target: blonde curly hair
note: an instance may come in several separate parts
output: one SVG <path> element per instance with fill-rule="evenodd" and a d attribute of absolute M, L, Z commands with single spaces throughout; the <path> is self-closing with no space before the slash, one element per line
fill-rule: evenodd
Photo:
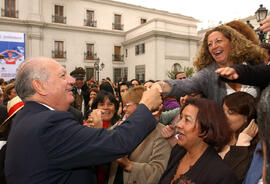
<path fill-rule="evenodd" d="M 251 61 L 255 63 L 260 63 L 265 61 L 268 56 L 266 51 L 264 49 L 260 48 L 260 46 L 255 44 L 251 41 L 246 39 L 243 35 L 232 28 L 228 26 L 222 25 L 212 29 L 207 32 L 206 33 L 199 51 L 193 63 L 197 71 L 198 71 L 215 62 L 214 58 L 212 56 L 209 51 L 208 46 L 208 36 L 212 33 L 216 31 L 221 32 L 230 42 L 230 47 L 231 49 L 229 53 L 229 60 L 233 62 L 235 64 L 241 64 L 244 62 L 249 62 Z"/>

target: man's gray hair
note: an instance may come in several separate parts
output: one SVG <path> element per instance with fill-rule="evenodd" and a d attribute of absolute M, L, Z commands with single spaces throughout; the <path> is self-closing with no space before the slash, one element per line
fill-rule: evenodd
<path fill-rule="evenodd" d="M 30 97 L 36 93 L 32 85 L 32 81 L 35 79 L 46 81 L 48 80 L 50 74 L 48 70 L 42 62 L 46 60 L 50 60 L 50 58 L 46 58 L 38 57 L 39 58 L 34 58 L 26 60 L 22 63 L 20 65 L 17 70 L 16 78 L 15 83 L 15 89 L 19 97 L 23 100 L 24 100 L 29 97 Z"/>

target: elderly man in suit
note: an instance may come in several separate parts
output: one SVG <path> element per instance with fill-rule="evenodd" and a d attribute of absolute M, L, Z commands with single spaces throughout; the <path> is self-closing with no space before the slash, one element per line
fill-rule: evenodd
<path fill-rule="evenodd" d="M 116 159 L 131 153 L 134 148 L 156 127 L 156 121 L 151 112 L 157 108 L 161 102 L 160 92 L 156 88 L 145 92 L 135 112 L 120 126 L 112 130 L 101 129 L 95 129 L 79 125 L 72 114 L 66 111 L 74 99 L 72 92 L 72 86 L 75 81 L 58 62 L 49 58 L 33 58 L 22 63 L 18 69 L 16 80 L 16 91 L 25 103 L 24 109 L 18 113 L 14 120 L 8 140 L 5 168 L 5 172 L 8 184 L 32 184 L 36 183 L 41 184 L 62 184 L 66 183 L 71 184 L 87 184 L 91 183 L 91 174 L 87 168 L 90 166 L 109 162 Z"/>

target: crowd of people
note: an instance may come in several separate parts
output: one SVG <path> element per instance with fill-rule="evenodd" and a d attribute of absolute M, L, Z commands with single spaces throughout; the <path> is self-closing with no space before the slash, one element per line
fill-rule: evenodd
<path fill-rule="evenodd" d="M 242 183 L 247 184 L 270 183 L 270 87 L 268 87 L 270 76 L 269 62 L 270 44 L 260 44 L 255 32 L 246 24 L 240 21 L 234 21 L 215 27 L 206 32 L 194 63 L 197 72 L 191 77 L 187 77 L 184 72 L 175 73 L 175 80 L 149 80 L 144 82 L 136 79 L 114 83 L 108 77 L 101 81 L 85 80 L 86 73 L 82 67 L 75 68 L 70 74 L 56 61 L 51 58 L 39 57 L 27 59 L 18 68 L 15 80 L 5 83 L 1 78 L 0 99 L 0 183 L 17 184 L 45 183 L 73 184 L 128 184 L 132 183 L 147 184 L 215 184 Z M 261 30 L 270 31 L 270 15 L 262 23 Z"/>

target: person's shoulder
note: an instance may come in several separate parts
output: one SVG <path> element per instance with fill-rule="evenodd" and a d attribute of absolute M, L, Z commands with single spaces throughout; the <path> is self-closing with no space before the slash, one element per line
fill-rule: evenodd
<path fill-rule="evenodd" d="M 72 113 L 67 111 L 60 111 L 50 110 L 48 111 L 43 111 L 42 114 L 43 115 L 47 116 L 48 118 L 49 119 L 57 121 L 58 120 L 70 119 L 74 119 L 74 117 Z"/>
<path fill-rule="evenodd" d="M 216 78 L 218 76 L 215 72 L 216 69 L 218 69 L 218 67 L 216 63 L 213 63 L 209 65 L 196 72 L 194 75 L 195 78 L 199 78 L 199 80 L 203 80 L 203 79 L 207 81 L 208 81 L 210 76 L 212 77 L 210 78 Z"/>
<path fill-rule="evenodd" d="M 164 126 L 163 124 L 159 123 L 158 123 L 155 128 L 146 138 L 147 140 L 147 138 L 150 139 L 158 139 L 156 138 L 162 137 L 163 138 L 161 135 L 161 131 Z"/>
<path fill-rule="evenodd" d="M 229 175 L 234 176 L 234 175 L 231 168 L 223 161 L 214 148 L 210 147 L 207 151 L 208 157 L 208 164 L 207 164 L 209 169 L 213 171 L 215 175 L 219 174 L 224 175 Z"/>
<path fill-rule="evenodd" d="M 151 138 L 156 140 L 160 139 L 164 139 L 167 143 L 167 140 L 162 137 L 161 133 L 162 129 L 166 126 L 160 123 L 157 123 L 156 128 L 149 134 L 149 138 L 150 136 Z"/>
<path fill-rule="evenodd" d="M 203 169 L 202 174 L 204 173 L 207 179 L 208 177 L 212 182 L 217 183 L 232 183 L 238 183 L 238 181 L 235 175 L 230 167 L 223 161 L 214 148 L 210 147 L 206 150 L 206 152 L 205 163 L 207 162 L 208 163 L 204 165 L 204 171 Z"/>
<path fill-rule="evenodd" d="M 25 101 L 25 105 L 20 114 L 20 116 L 27 116 L 32 119 L 40 118 L 40 121 L 46 120 L 45 121 L 53 120 L 57 120 L 69 118 L 73 118 L 72 114 L 70 112 L 64 111 L 51 110 L 47 107 L 46 106 L 36 102 L 31 101 L 27 101 L 26 103 Z"/>
<path fill-rule="evenodd" d="M 213 64 L 210 64 L 199 71 L 204 71 L 204 72 L 208 71 L 209 72 L 216 71 L 214 70 L 218 69 L 218 65 L 215 63 L 211 63 Z"/>
<path fill-rule="evenodd" d="M 157 130 L 161 130 L 166 126 L 160 123 L 158 123 L 156 127 Z"/>

